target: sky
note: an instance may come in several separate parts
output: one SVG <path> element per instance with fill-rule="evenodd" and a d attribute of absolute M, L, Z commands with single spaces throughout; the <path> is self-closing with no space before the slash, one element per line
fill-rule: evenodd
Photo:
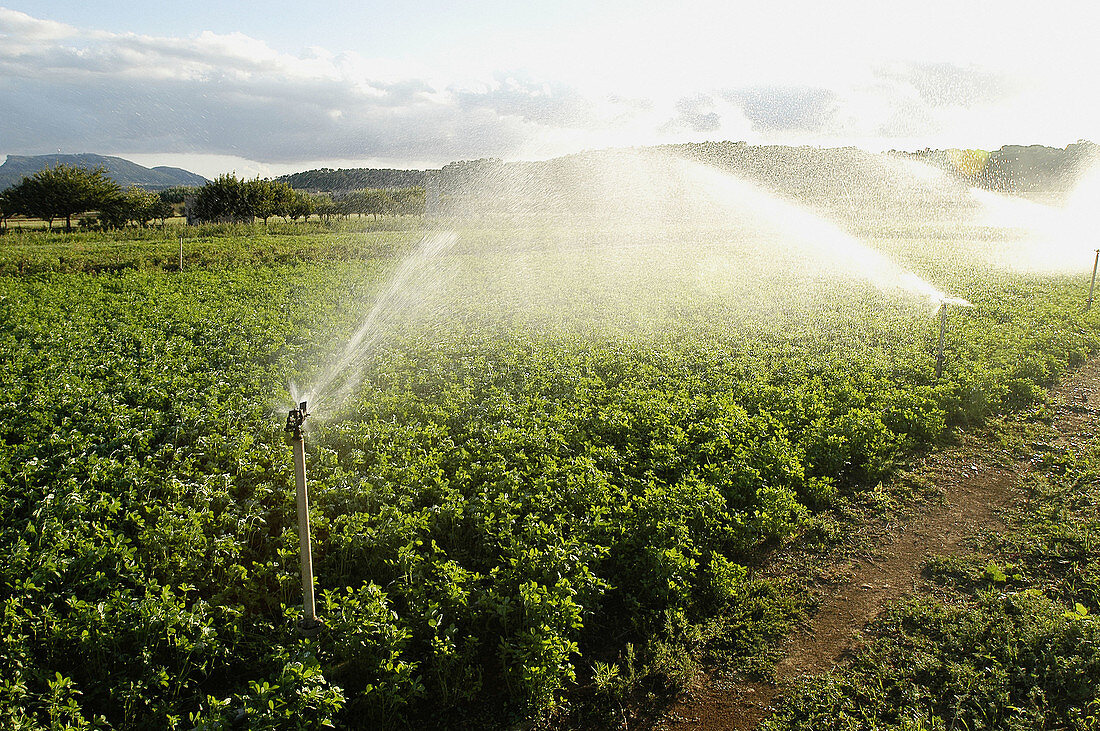
<path fill-rule="evenodd" d="M 1087 2 L 813 0 L 644 2 L 633 0 L 347 2 L 296 0 L 197 0 L 187 3 L 75 0 L 0 0 L 0 155 L 91 152 L 125 157 L 143 165 L 176 165 L 210 177 L 226 172 L 267 176 L 319 167 L 430 168 L 466 158 L 542 159 L 585 149 L 710 140 L 862 147 L 870 150 L 1046 144 L 1061 147 L 1081 139 L 1100 141 L 1100 9 Z"/>

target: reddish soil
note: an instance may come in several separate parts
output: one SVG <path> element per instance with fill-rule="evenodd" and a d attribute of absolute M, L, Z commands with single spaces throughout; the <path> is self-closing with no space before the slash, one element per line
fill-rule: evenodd
<path fill-rule="evenodd" d="M 653 728 L 663 731 L 684 731 L 691 729 L 750 731 L 771 713 L 774 699 L 799 676 L 822 673 L 832 668 L 844 654 L 858 645 L 859 631 L 880 613 L 887 603 L 922 590 L 922 565 L 931 557 L 957 554 L 965 550 L 968 542 L 1000 525 L 999 510 L 1020 498 L 1031 461 L 1013 458 L 1008 452 L 969 436 L 959 445 L 925 458 L 912 473 L 942 490 L 944 501 L 925 506 L 882 531 L 876 549 L 854 560 L 844 559 L 835 566 L 817 610 L 792 637 L 782 659 L 775 666 L 775 683 L 740 681 L 734 673 L 718 670 L 701 676 L 690 691 L 666 712 Z M 1089 363 L 1051 393 L 1052 424 L 1057 440 L 1071 445 L 1092 434 L 1099 410 L 1090 404 L 1100 404 L 1100 360 Z"/>

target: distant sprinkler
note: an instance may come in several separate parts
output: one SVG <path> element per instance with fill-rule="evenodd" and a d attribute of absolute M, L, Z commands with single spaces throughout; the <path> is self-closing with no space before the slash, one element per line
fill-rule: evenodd
<path fill-rule="evenodd" d="M 1100 249 L 1097 249 L 1094 261 L 1094 265 L 1088 299 L 1086 304 L 1085 311 L 1089 311 L 1093 302 L 1095 286 L 1097 274 L 1097 265 L 1100 264 Z"/>
<path fill-rule="evenodd" d="M 945 297 L 941 299 L 940 314 L 940 323 L 939 338 L 935 370 L 935 379 L 941 379 L 945 360 L 945 354 L 944 350 L 947 320 L 947 313 L 948 305 L 952 304 L 963 307 L 972 307 L 973 305 L 965 299 L 953 297 Z"/>
<path fill-rule="evenodd" d="M 297 495 L 297 512 L 301 559 L 301 574 L 303 590 L 303 614 L 299 628 L 306 633 L 312 633 L 319 629 L 316 613 L 314 594 L 309 522 L 307 485 L 306 481 L 303 425 L 309 415 L 306 401 L 302 401 L 298 407 L 290 410 L 287 417 L 286 427 L 287 439 L 293 449 Z"/>
<path fill-rule="evenodd" d="M 946 301 L 942 301 L 940 309 L 940 324 L 939 339 L 935 369 L 935 377 L 937 380 L 941 378 L 944 364 L 944 347 L 947 319 L 947 306 Z"/>

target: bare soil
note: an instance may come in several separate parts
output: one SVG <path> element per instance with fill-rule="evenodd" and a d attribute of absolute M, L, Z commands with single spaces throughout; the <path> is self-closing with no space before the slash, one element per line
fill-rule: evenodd
<path fill-rule="evenodd" d="M 717 669 L 701 674 L 690 690 L 664 713 L 651 727 L 664 731 L 755 729 L 771 712 L 776 698 L 800 676 L 828 672 L 846 653 L 858 647 L 860 630 L 894 600 L 923 591 L 922 567 L 929 558 L 959 554 L 984 533 L 1001 527 L 1000 510 L 1014 501 L 1026 499 L 1024 486 L 1032 463 L 1029 455 L 972 435 L 963 437 L 960 444 L 929 455 L 909 475 L 929 482 L 941 491 L 944 500 L 917 506 L 897 522 L 883 522 L 875 532 L 874 549 L 836 559 L 823 582 L 818 609 L 791 638 L 782 659 L 775 665 L 774 682 L 757 682 L 740 679 L 734 669 Z M 1052 425 L 1057 441 L 1073 446 L 1090 436 L 1097 423 L 1100 401 L 1100 360 L 1094 360 L 1077 371 L 1051 394 Z M 792 570 L 788 562 L 781 570 Z"/>

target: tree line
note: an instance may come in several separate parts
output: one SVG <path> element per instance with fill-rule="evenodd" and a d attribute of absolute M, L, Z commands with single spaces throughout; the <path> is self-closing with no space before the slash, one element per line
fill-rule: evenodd
<path fill-rule="evenodd" d="M 426 199 L 425 188 L 420 186 L 402 188 L 372 189 L 357 190 L 329 195 L 320 194 L 316 197 L 324 201 L 324 208 L 329 215 L 339 215 L 345 217 L 352 215 L 370 215 L 376 218 L 382 215 L 424 215 Z"/>
<path fill-rule="evenodd" d="M 426 207 L 424 187 L 358 190 L 337 194 L 313 194 L 294 189 L 284 181 L 259 178 L 248 180 L 227 173 L 200 187 L 177 187 L 154 193 L 135 187 L 124 190 L 101 168 L 92 169 L 61 164 L 38 171 L 0 193 L 0 231 L 15 216 L 42 219 L 51 230 L 55 221 L 64 220 L 66 230 L 72 230 L 74 217 L 82 228 L 116 229 L 130 225 L 146 226 L 157 219 L 162 223 L 180 207 L 186 207 L 189 222 L 250 222 L 258 218 L 266 224 L 271 217 L 278 217 L 291 221 L 318 215 L 324 219 L 354 215 L 421 215 Z"/>
<path fill-rule="evenodd" d="M 421 187 L 355 190 L 343 193 L 310 193 L 293 188 L 286 181 L 265 179 L 243 180 L 231 174 L 226 174 L 197 189 L 189 208 L 189 218 L 200 221 L 248 221 L 258 218 L 265 222 L 275 215 L 291 221 L 317 214 L 323 219 L 339 216 L 423 215 L 425 208 L 425 189 Z"/>
<path fill-rule="evenodd" d="M 398 189 L 420 187 L 425 184 L 425 172 L 418 170 L 377 169 L 371 168 L 341 169 L 322 168 L 281 176 L 276 179 L 287 183 L 296 189 L 302 190 L 335 192 L 371 189 Z"/>
<path fill-rule="evenodd" d="M 51 229 L 55 220 L 64 220 L 66 230 L 71 230 L 74 217 L 94 212 L 95 216 L 81 219 L 80 223 L 86 227 L 118 228 L 131 224 L 144 226 L 158 219 L 162 221 L 173 214 L 172 205 L 163 196 L 135 187 L 124 189 L 108 176 L 105 168 L 88 169 L 60 164 L 39 171 L 0 193 L 0 230 L 4 229 L 11 217 L 22 216 L 44 220 Z"/>
<path fill-rule="evenodd" d="M 311 196 L 295 190 L 283 182 L 260 178 L 250 180 L 237 178 L 235 174 L 224 174 L 195 190 L 194 195 L 189 197 L 188 214 L 189 222 L 250 222 L 258 217 L 266 224 L 271 217 L 276 216 L 289 220 L 309 217 L 315 211 L 315 203 Z"/>

